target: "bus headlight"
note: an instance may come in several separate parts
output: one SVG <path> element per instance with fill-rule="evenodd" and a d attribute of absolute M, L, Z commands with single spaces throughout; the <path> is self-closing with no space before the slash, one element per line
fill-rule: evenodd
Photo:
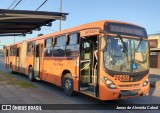
<path fill-rule="evenodd" d="M 148 77 L 143 83 L 143 86 L 147 86 L 149 82 L 149 81 Z"/>
<path fill-rule="evenodd" d="M 112 89 L 116 89 L 118 87 L 114 84 L 115 83 L 106 77 L 105 76 L 101 76 L 102 81 L 107 85 L 107 87 L 111 88 Z"/>

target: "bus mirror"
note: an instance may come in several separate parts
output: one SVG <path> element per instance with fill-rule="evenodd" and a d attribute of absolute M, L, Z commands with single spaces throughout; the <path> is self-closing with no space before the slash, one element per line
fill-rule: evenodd
<path fill-rule="evenodd" d="M 105 51 L 106 47 L 106 43 L 107 43 L 106 37 L 108 36 L 107 32 L 103 30 L 101 30 L 98 32 L 103 34 L 103 35 L 101 39 L 101 51 Z"/>
<path fill-rule="evenodd" d="M 104 51 L 105 51 L 106 47 L 106 41 L 107 43 L 106 38 L 106 36 L 102 36 L 101 41 L 101 50 Z"/>

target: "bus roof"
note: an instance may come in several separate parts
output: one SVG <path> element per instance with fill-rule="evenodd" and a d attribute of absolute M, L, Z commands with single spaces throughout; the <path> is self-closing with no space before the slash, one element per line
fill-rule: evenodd
<path fill-rule="evenodd" d="M 33 38 L 27 40 L 27 42 L 33 41 L 39 39 L 43 39 L 43 38 L 55 36 L 65 34 L 71 32 L 69 33 L 74 32 L 75 32 L 80 30 L 92 28 L 101 28 L 102 29 L 103 28 L 105 23 L 114 23 L 127 24 L 143 28 L 144 27 L 142 27 L 138 25 L 126 22 L 113 20 L 102 20 L 100 21 L 93 22 L 85 24 L 84 24 L 71 28 L 55 32 L 49 34 L 43 35 Z M 12 45 L 19 44 L 17 43 L 13 44 L 9 45 L 11 46 Z M 21 42 L 20 42 L 18 43 L 23 43 Z"/>
<path fill-rule="evenodd" d="M 9 46 L 12 46 L 20 44 L 24 42 L 25 41 L 27 40 L 25 40 L 11 44 L 10 44 L 5 47 Z"/>

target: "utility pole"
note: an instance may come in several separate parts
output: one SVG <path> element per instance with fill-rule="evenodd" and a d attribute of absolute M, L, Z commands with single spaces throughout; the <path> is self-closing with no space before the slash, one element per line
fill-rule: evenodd
<path fill-rule="evenodd" d="M 62 0 L 60 0 L 60 13 L 62 13 Z M 62 23 L 62 16 L 61 18 L 59 28 L 60 32 L 61 31 Z"/>

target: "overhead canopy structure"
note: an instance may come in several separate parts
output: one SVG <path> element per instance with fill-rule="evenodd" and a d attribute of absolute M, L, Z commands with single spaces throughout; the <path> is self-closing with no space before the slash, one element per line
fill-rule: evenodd
<path fill-rule="evenodd" d="M 15 36 L 28 34 L 32 33 L 32 30 L 41 30 L 41 28 L 39 27 L 46 26 L 51 26 L 53 21 L 58 20 L 65 20 L 68 13 L 50 12 L 39 11 L 35 11 L 17 10 L 10 10 L 0 9 L 0 36 Z"/>

